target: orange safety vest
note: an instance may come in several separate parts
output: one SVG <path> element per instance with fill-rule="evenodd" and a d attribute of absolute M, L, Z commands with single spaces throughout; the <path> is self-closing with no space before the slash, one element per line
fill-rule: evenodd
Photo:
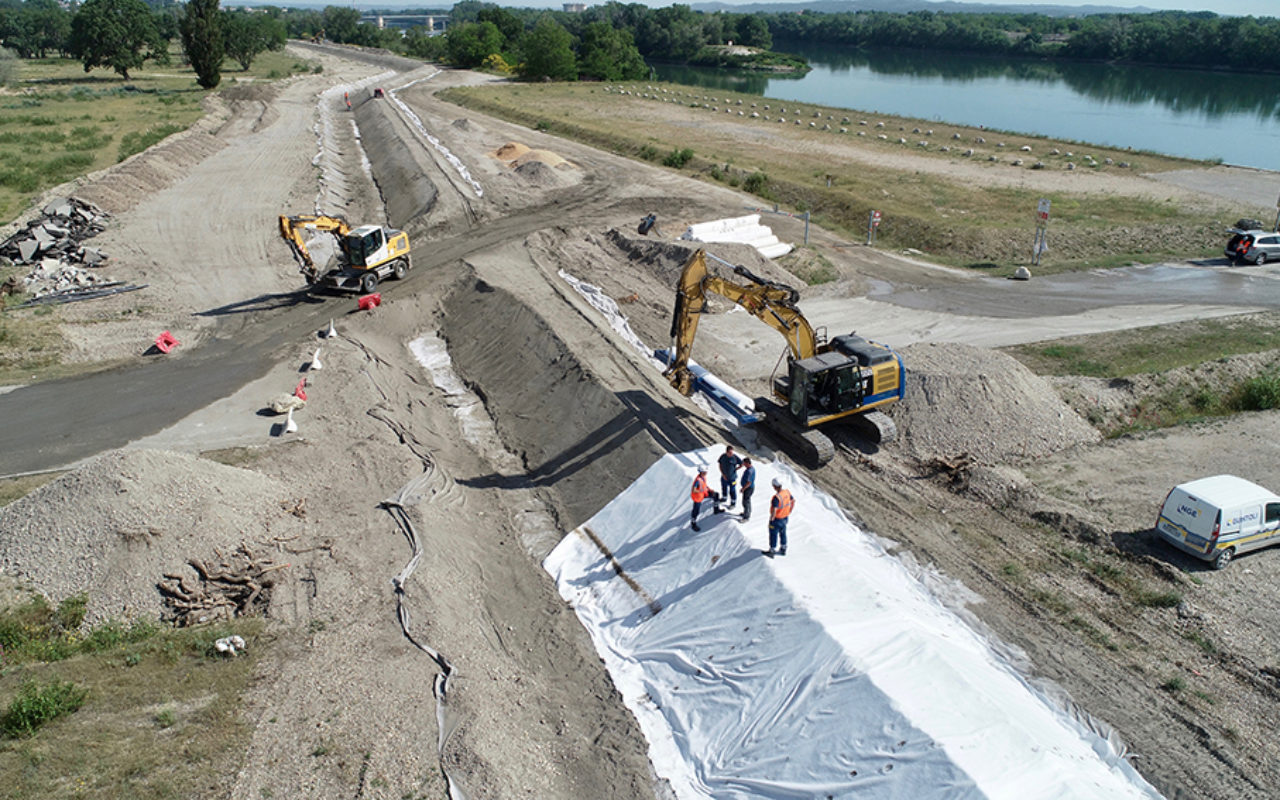
<path fill-rule="evenodd" d="M 771 510 L 771 519 L 785 519 L 791 514 L 794 507 L 794 501 L 790 492 L 784 489 L 777 492 L 772 503 Z"/>
<path fill-rule="evenodd" d="M 704 477 L 700 474 L 694 480 L 691 493 L 691 499 L 695 502 L 700 502 L 706 499 L 709 493 L 708 485 Z"/>

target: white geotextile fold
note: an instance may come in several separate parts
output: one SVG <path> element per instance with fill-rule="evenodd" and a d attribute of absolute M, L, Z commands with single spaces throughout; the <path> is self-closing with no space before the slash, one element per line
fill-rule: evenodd
<path fill-rule="evenodd" d="M 689 529 L 689 491 L 698 463 L 710 464 L 709 483 L 718 491 L 717 448 L 664 457 L 583 526 L 568 535 L 543 563 L 585 626 L 649 743 L 651 760 L 679 798 L 992 798 L 1155 798 L 1157 794 L 1107 743 L 1035 690 L 972 629 L 928 592 L 897 559 L 848 521 L 837 505 L 781 464 L 757 463 L 757 490 L 751 522 L 704 512 L 701 534 Z M 786 557 L 764 558 L 771 479 L 777 475 L 796 496 Z"/>

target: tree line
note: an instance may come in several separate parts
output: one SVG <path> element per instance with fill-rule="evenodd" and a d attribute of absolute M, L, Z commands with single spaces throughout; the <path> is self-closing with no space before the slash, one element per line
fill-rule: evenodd
<path fill-rule="evenodd" d="M 1091 60 L 1260 71 L 1280 71 L 1280 18 L 1222 17 L 1213 13 L 1168 11 L 1142 14 L 1102 14 L 1068 18 L 1031 14 L 990 14 L 921 12 L 904 13 L 875 12 L 778 14 L 764 15 L 773 38 L 790 42 L 809 42 L 865 48 L 903 48 L 991 55 L 1033 56 L 1078 60 Z"/>
<path fill-rule="evenodd" d="M 660 8 L 614 2 L 590 7 L 580 13 L 504 7 L 472 0 L 462 0 L 449 11 L 449 30 L 442 36 L 433 36 L 421 29 L 410 30 L 404 40 L 405 53 L 465 67 L 493 67 L 532 80 L 618 80 L 639 79 L 650 75 L 646 60 L 692 63 L 699 59 L 710 60 L 704 48 L 730 42 L 767 49 L 771 46 L 771 36 L 763 14 L 697 13 L 684 4 Z"/>
<path fill-rule="evenodd" d="M 975 54 L 1168 65 L 1280 72 L 1280 18 L 1222 17 L 1210 12 L 1161 12 L 1141 14 L 1105 14 L 1068 18 L 1026 13 L 855 12 L 843 13 L 703 13 L 681 4 L 656 9 L 637 3 L 610 2 L 575 13 L 502 7 L 477 0 L 462 0 L 450 10 L 450 30 L 442 37 L 421 29 L 412 30 L 397 43 L 384 39 L 380 44 L 409 54 L 469 67 L 499 66 L 530 79 L 634 79 L 646 76 L 645 60 L 678 63 L 715 63 L 706 48 L 733 43 L 770 50 L 775 44 L 816 43 L 863 49 L 910 49 Z M 352 22 L 344 39 L 325 32 L 333 40 L 363 43 L 374 35 Z"/>
<path fill-rule="evenodd" d="M 201 86 L 211 88 L 219 84 L 222 59 L 229 56 L 247 70 L 256 56 L 265 51 L 282 49 L 286 40 L 286 28 L 279 11 L 220 10 L 218 0 L 194 0 L 181 6 L 152 7 L 142 0 L 87 0 L 68 10 L 57 0 L 0 0 L 0 45 L 23 58 L 43 58 L 55 55 L 81 60 L 87 73 L 96 68 L 109 68 L 127 80 L 130 72 L 147 62 L 168 63 L 170 41 L 180 38 L 184 53 L 191 62 Z"/>

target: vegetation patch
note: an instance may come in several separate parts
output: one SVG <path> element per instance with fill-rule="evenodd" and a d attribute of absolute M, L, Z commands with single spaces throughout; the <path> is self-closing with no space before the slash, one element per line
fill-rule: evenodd
<path fill-rule="evenodd" d="M 8 797 L 84 796 L 114 800 L 190 796 L 193 785 L 212 797 L 227 793 L 249 732 L 239 715 L 243 694 L 252 684 L 254 669 L 266 642 L 261 621 L 248 619 L 202 628 L 174 629 L 154 623 L 115 621 L 82 629 L 86 598 L 79 596 L 52 607 L 40 597 L 0 610 L 0 777 Z M 249 649 L 232 659 L 217 653 L 214 640 L 235 633 L 249 641 Z"/>
<path fill-rule="evenodd" d="M 754 71 L 784 72 L 800 75 L 808 73 L 812 68 L 803 57 L 754 48 L 748 48 L 718 45 L 703 46 L 688 62 L 690 65 Z"/>
<path fill-rule="evenodd" d="M 1242 354 L 1263 352 L 1280 349 L 1280 314 L 1255 314 L 1228 318 L 1196 320 L 1097 334 L 1068 337 L 1051 342 L 1012 346 L 1002 349 L 1039 375 L 1081 375 L 1104 378 L 1118 378 L 1146 373 L 1156 373 Z"/>

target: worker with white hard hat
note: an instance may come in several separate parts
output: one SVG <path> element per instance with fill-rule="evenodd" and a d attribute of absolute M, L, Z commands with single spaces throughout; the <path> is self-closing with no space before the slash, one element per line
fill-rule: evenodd
<path fill-rule="evenodd" d="M 789 491 L 783 488 L 783 484 L 779 478 L 775 477 L 772 482 L 775 492 L 771 502 L 769 529 L 769 549 L 763 553 L 772 558 L 775 554 L 785 556 L 787 551 L 787 539 L 786 530 L 789 517 L 794 509 L 794 499 Z"/>
<path fill-rule="evenodd" d="M 697 521 L 702 502 L 711 494 L 706 480 L 707 467 L 704 463 L 698 466 L 698 473 L 694 480 L 691 491 L 692 508 L 691 517 L 691 525 L 694 532 L 701 531 Z"/>

